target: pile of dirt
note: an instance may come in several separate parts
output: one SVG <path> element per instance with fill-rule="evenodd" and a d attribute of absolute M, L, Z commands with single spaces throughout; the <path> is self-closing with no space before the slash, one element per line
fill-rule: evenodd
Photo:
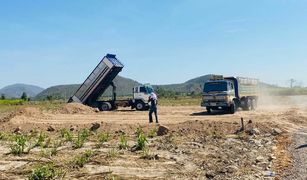
<path fill-rule="evenodd" d="M 40 109 L 32 107 L 28 107 L 26 108 L 25 108 L 19 112 L 19 115 L 22 115 L 28 117 L 32 117 L 43 116 L 42 110 L 41 112 Z"/>
<path fill-rule="evenodd" d="M 64 114 L 92 114 L 96 112 L 96 110 L 95 109 L 88 106 L 82 105 L 84 104 L 76 103 L 69 103 L 67 104 L 59 110 L 58 111 L 57 113 Z"/>

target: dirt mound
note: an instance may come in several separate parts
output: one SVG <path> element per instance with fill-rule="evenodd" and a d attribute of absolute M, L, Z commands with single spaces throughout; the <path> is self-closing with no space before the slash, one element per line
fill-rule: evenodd
<path fill-rule="evenodd" d="M 69 103 L 67 104 L 58 111 L 58 113 L 63 114 L 92 114 L 96 112 L 95 109 L 88 106 L 82 105 L 84 104 L 76 103 Z"/>
<path fill-rule="evenodd" d="M 28 108 L 24 108 L 20 113 L 20 115 L 22 115 L 28 117 L 32 117 L 41 116 L 43 115 L 42 110 L 41 112 L 38 108 L 30 107 L 26 107 Z"/>

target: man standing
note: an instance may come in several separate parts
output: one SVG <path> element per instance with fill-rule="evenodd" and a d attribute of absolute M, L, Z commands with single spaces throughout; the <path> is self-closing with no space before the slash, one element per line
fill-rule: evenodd
<path fill-rule="evenodd" d="M 149 97 L 149 101 L 148 99 L 150 105 L 149 118 L 149 123 L 153 123 L 153 119 L 152 116 L 153 112 L 155 114 L 156 122 L 157 123 L 159 123 L 158 119 L 157 110 L 157 95 L 153 92 L 152 92 Z"/>

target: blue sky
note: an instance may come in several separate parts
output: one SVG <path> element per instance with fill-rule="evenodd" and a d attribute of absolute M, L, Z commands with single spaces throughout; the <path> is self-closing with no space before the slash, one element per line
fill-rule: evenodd
<path fill-rule="evenodd" d="M 120 75 L 145 83 L 158 84 L 180 83 L 195 77 L 211 73 L 229 75 L 255 77 L 272 84 L 287 85 L 290 78 L 294 78 L 300 83 L 307 87 L 307 0 L 210 0 L 81 0 L 51 0 L 47 1 L 33 0 L 0 0 L 0 88 L 13 83 L 25 83 L 38 85 L 46 88 L 53 85 L 79 83 L 83 81 L 106 53 L 115 53 L 125 66 Z"/>

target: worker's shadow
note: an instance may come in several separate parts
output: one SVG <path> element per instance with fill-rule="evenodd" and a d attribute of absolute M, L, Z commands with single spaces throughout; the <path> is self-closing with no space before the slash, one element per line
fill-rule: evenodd
<path fill-rule="evenodd" d="M 190 114 L 190 116 L 212 116 L 221 115 L 225 115 L 229 114 L 229 113 L 221 111 L 213 111 L 210 113 L 209 113 L 205 111 L 203 112 L 199 112 Z"/>
<path fill-rule="evenodd" d="M 300 150 L 299 149 L 307 148 L 307 144 L 306 144 L 299 146 L 294 149 Z"/>

